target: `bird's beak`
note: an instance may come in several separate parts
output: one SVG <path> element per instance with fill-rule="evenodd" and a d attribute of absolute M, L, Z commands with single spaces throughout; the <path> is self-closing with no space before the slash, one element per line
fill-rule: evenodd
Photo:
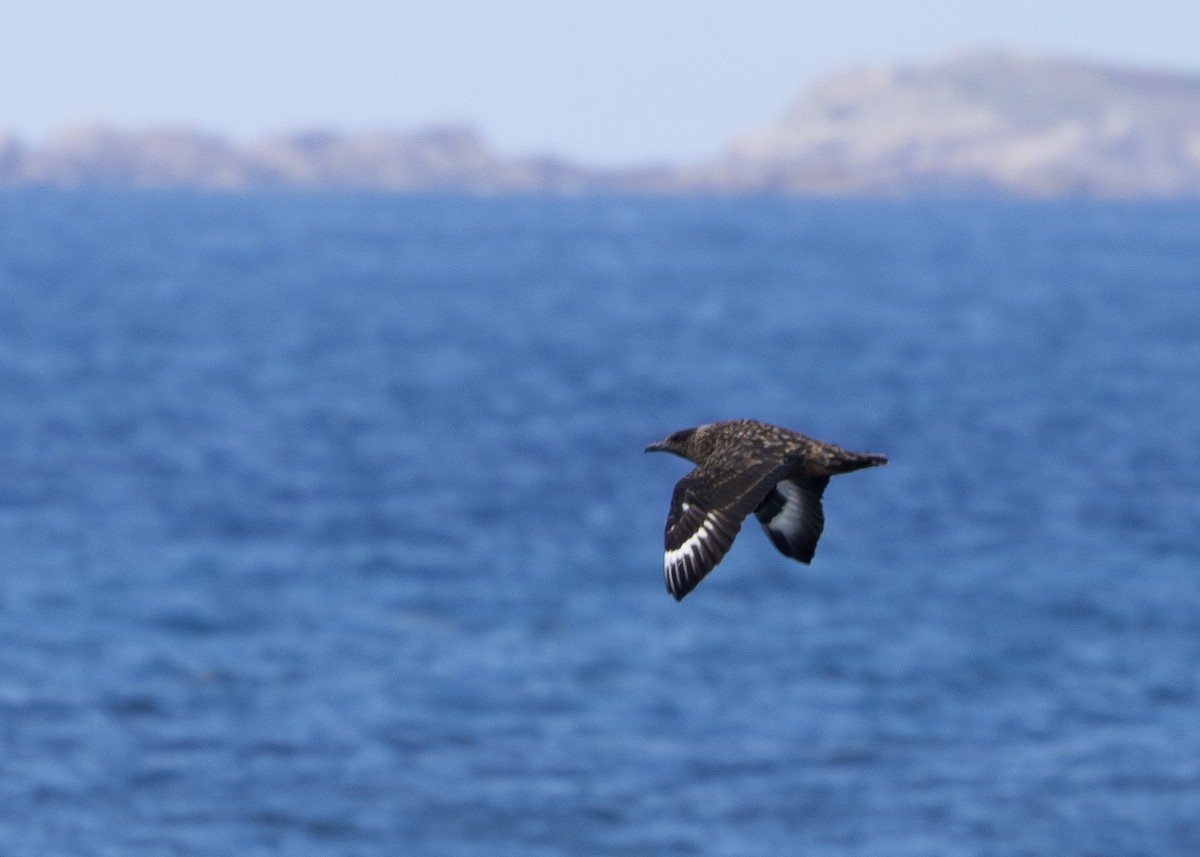
<path fill-rule="evenodd" d="M 656 442 L 647 446 L 644 451 L 646 453 L 663 451 L 667 451 L 667 449 L 663 442 Z"/>

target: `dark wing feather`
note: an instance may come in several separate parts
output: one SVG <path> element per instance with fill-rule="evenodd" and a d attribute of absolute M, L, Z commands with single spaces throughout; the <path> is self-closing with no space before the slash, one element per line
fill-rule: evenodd
<path fill-rule="evenodd" d="M 824 525 L 824 518 L 821 498 L 830 478 L 825 476 L 799 479 L 783 479 L 774 486 L 755 510 L 755 514 L 770 539 L 780 552 L 803 563 L 811 562 Z"/>
<path fill-rule="evenodd" d="M 664 574 L 667 589 L 676 600 L 680 600 L 696 586 L 720 561 L 728 551 L 741 525 L 742 517 L 734 518 L 717 507 L 697 490 L 694 471 L 680 480 L 674 491 L 665 531 Z"/>
<path fill-rule="evenodd" d="M 664 571 L 666 587 L 676 600 L 681 600 L 718 564 L 730 548 L 747 514 L 762 504 L 764 496 L 774 487 L 786 464 L 750 463 L 739 468 L 698 468 L 683 477 L 675 487 L 667 520 L 665 535 Z"/>

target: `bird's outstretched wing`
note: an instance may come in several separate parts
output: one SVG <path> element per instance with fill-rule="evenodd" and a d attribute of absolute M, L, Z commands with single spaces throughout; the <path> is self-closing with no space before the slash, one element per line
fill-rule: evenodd
<path fill-rule="evenodd" d="M 665 531 L 664 575 L 667 589 L 676 600 L 681 600 L 718 564 L 730 548 L 746 516 L 763 503 L 764 498 L 774 487 L 787 465 L 763 462 L 759 465 L 734 469 L 718 468 L 697 468 L 683 477 L 676 486 L 672 498 Z"/>
<path fill-rule="evenodd" d="M 811 562 L 825 523 L 821 499 L 829 480 L 829 476 L 795 479 L 783 479 L 774 486 L 755 510 L 755 514 L 770 539 L 781 553 L 806 564 Z"/>

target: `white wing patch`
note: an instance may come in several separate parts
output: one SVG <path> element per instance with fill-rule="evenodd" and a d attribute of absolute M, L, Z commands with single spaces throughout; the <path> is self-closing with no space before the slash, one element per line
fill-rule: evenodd
<path fill-rule="evenodd" d="M 677 548 L 664 551 L 664 568 L 670 591 L 681 593 L 690 590 L 695 581 L 707 574 L 714 562 L 723 552 L 720 548 L 714 535 L 717 528 L 717 515 L 709 511 L 698 529 Z"/>
<path fill-rule="evenodd" d="M 677 561 L 686 556 L 690 556 L 695 553 L 700 544 L 709 538 L 714 529 L 715 516 L 710 512 L 706 517 L 701 528 L 674 550 L 666 550 L 665 555 L 665 565 L 668 569 Z"/>

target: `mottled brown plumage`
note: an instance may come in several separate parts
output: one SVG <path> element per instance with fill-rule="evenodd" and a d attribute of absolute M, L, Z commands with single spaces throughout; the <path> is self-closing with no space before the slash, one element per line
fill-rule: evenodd
<path fill-rule="evenodd" d="M 738 419 L 681 430 L 646 448 L 645 452 L 669 451 L 698 465 L 675 486 L 666 525 L 664 568 L 667 590 L 678 600 L 684 598 L 720 561 L 731 546 L 745 517 L 753 510 L 771 541 L 784 554 L 806 564 L 811 561 L 824 524 L 821 498 L 831 476 L 888 463 L 883 455 L 855 453 L 790 430 L 749 419 Z"/>

